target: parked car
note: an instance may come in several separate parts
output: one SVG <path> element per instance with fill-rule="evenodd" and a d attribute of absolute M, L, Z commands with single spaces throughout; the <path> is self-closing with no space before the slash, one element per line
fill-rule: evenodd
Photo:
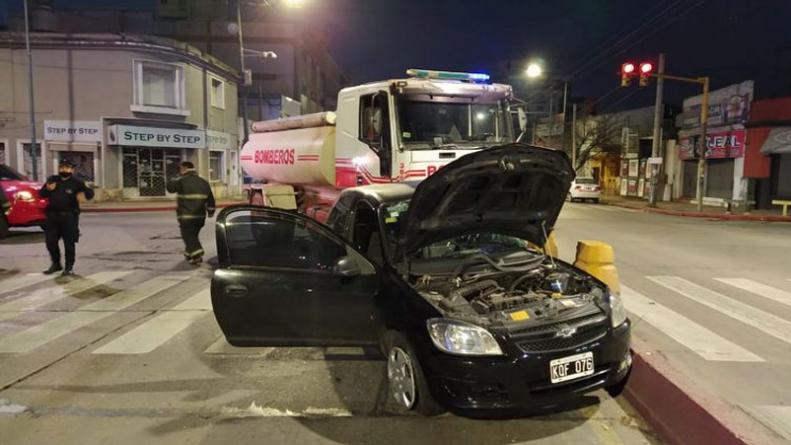
<path fill-rule="evenodd" d="M 461 414 L 498 413 L 561 402 L 601 388 L 620 392 L 630 368 L 630 324 L 620 298 L 601 281 L 569 264 L 546 255 L 541 248 L 552 231 L 574 175 L 564 152 L 517 144 L 470 153 L 444 167 L 415 187 L 402 183 L 365 186 L 344 190 L 330 214 L 326 226 L 301 214 L 280 209 L 243 205 L 226 208 L 218 215 L 216 228 L 219 266 L 212 277 L 211 296 L 215 317 L 229 343 L 238 346 L 319 346 L 378 345 L 386 358 L 390 392 L 401 408 L 431 415 L 450 409 Z"/>
<path fill-rule="evenodd" d="M 45 218 L 44 210 L 48 201 L 37 194 L 43 184 L 30 180 L 9 166 L 0 164 L 0 187 L 11 205 L 9 212 L 4 217 L 0 212 L 0 239 L 7 237 L 10 227 L 36 226 L 44 224 Z"/>
<path fill-rule="evenodd" d="M 570 201 L 580 200 L 582 201 L 589 200 L 593 202 L 598 203 L 600 199 L 601 189 L 597 181 L 592 178 L 581 178 L 577 177 L 571 184 L 568 197 Z"/>

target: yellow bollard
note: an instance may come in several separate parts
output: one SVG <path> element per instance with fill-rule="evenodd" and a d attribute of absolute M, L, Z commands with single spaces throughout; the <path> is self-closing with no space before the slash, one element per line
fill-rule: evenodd
<path fill-rule="evenodd" d="M 614 262 L 614 254 L 612 246 L 601 241 L 589 240 L 578 241 L 577 250 L 574 266 L 585 271 L 608 285 L 613 293 L 620 294 L 620 283 L 617 271 Z"/>

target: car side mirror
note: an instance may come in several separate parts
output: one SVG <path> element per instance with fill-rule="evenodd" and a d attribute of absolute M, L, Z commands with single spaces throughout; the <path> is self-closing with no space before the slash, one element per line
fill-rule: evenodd
<path fill-rule="evenodd" d="M 336 260 L 332 271 L 334 276 L 345 277 L 353 277 L 359 275 L 361 272 L 359 265 L 351 258 L 347 256 L 343 256 Z"/>

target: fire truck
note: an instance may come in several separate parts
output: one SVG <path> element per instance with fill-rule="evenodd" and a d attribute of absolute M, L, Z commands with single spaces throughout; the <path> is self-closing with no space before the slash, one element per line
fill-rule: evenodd
<path fill-rule="evenodd" d="M 339 91 L 336 111 L 297 116 L 253 123 L 251 136 L 243 148 L 240 157 L 242 168 L 256 183 L 246 186 L 250 204 L 298 210 L 323 222 L 341 190 L 361 185 L 398 182 L 418 182 L 434 173 L 444 165 L 468 153 L 492 146 L 515 141 L 510 104 L 513 98 L 512 87 L 502 84 L 490 83 L 487 74 L 410 69 L 407 78 L 386 80 L 346 88 Z"/>

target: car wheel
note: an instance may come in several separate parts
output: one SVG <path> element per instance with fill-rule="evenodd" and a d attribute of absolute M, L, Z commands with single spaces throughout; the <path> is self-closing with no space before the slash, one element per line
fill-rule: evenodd
<path fill-rule="evenodd" d="M 424 374 L 411 345 L 403 334 L 397 332 L 393 332 L 388 335 L 387 369 L 388 387 L 391 395 L 401 410 L 406 411 L 413 410 L 425 416 L 433 416 L 445 411 L 433 398 L 428 387 Z"/>
<path fill-rule="evenodd" d="M 0 239 L 6 238 L 8 236 L 9 232 L 9 225 L 5 217 L 1 212 L 0 214 Z"/>

